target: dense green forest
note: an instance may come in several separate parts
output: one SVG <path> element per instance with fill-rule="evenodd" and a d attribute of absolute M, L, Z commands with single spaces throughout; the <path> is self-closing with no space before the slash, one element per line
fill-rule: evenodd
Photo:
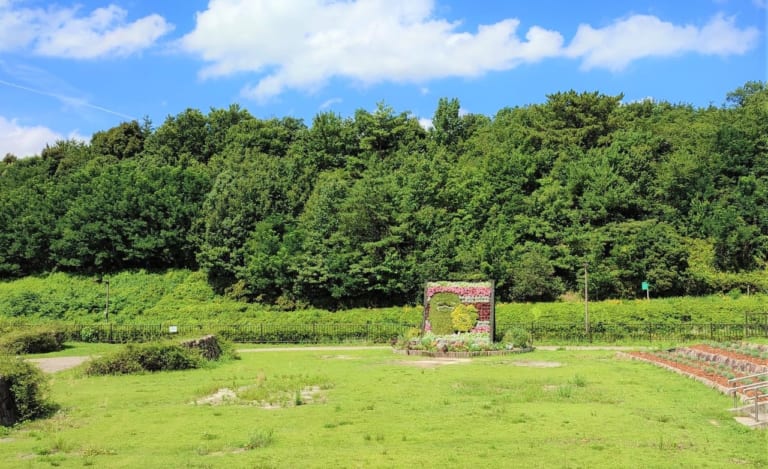
<path fill-rule="evenodd" d="M 310 124 L 294 118 L 258 119 L 236 105 L 203 113 L 191 108 L 154 127 L 151 122 L 126 122 L 93 135 L 91 142 L 61 141 L 30 158 L 6 155 L 0 164 L 0 277 L 7 279 L 59 271 L 98 276 L 125 270 L 201 269 L 214 290 L 240 300 L 272 303 L 285 310 L 307 305 L 330 308 L 417 303 L 423 282 L 436 279 L 495 279 L 497 298 L 503 301 L 549 300 L 582 287 L 584 264 L 588 263 L 591 298 L 637 298 L 642 281 L 649 281 L 653 296 L 696 295 L 740 289 L 768 291 L 765 269 L 768 258 L 768 89 L 764 82 L 749 82 L 725 96 L 723 105 L 703 108 L 648 100 L 626 104 L 620 96 L 570 91 L 549 95 L 544 103 L 502 109 L 493 117 L 462 113 L 458 99 L 440 99 L 431 130 L 424 130 L 415 117 L 380 103 L 375 111 L 360 110 L 348 118 L 329 112 L 316 115 Z"/>

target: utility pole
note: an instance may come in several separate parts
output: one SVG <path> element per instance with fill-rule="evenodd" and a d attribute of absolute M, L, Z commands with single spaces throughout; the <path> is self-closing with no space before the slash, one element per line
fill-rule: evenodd
<path fill-rule="evenodd" d="M 108 277 L 104 281 L 106 285 L 106 293 L 105 314 L 105 320 L 108 320 L 109 310 L 109 294 L 110 282 Z"/>
<path fill-rule="evenodd" d="M 584 264 L 584 308 L 585 314 L 585 331 L 587 336 L 589 336 L 590 330 L 589 320 L 588 299 L 588 264 L 586 261 Z"/>
<path fill-rule="evenodd" d="M 105 320 L 108 320 L 109 312 L 109 295 L 110 281 L 108 277 L 99 275 L 95 280 L 94 278 L 94 282 L 98 284 L 104 283 L 106 290 L 106 295 L 104 315 Z"/>

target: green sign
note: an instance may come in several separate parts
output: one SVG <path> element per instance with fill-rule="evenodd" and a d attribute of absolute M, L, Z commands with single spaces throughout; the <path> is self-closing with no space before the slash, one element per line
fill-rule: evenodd
<path fill-rule="evenodd" d="M 642 284 L 641 286 L 643 291 L 647 291 L 649 290 L 649 286 L 648 282 L 642 282 Z"/>

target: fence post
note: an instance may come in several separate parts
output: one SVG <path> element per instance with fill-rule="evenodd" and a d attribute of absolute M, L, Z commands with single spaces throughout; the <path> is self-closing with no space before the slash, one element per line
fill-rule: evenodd
<path fill-rule="evenodd" d="M 747 330 L 748 314 L 745 310 L 744 317 L 744 322 L 743 327 L 742 340 L 746 338 L 748 335 Z"/>
<path fill-rule="evenodd" d="M 712 323 L 710 323 L 710 340 L 714 340 L 714 324 Z"/>

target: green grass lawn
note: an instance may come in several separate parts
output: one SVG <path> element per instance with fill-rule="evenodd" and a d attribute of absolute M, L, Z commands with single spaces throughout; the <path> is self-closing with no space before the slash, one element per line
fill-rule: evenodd
<path fill-rule="evenodd" d="M 751 431 L 737 424 L 726 410 L 732 400 L 692 380 L 640 362 L 617 358 L 615 352 L 555 351 L 475 359 L 470 362 L 427 368 L 414 366 L 421 358 L 395 355 L 387 350 L 345 350 L 341 351 L 295 351 L 244 353 L 241 360 L 206 369 L 129 376 L 85 377 L 77 369 L 52 375 L 52 399 L 62 407 L 56 416 L 8 430 L 0 442 L 0 467 L 229 468 L 274 467 L 585 467 L 768 467 L 768 432 Z M 321 388 L 314 401 L 301 405 L 272 409 L 240 404 L 211 405 L 193 403 L 221 388 L 237 388 L 250 385 L 270 389 L 316 385 Z M 543 368 L 516 366 L 516 362 L 560 362 L 560 367 Z"/>

